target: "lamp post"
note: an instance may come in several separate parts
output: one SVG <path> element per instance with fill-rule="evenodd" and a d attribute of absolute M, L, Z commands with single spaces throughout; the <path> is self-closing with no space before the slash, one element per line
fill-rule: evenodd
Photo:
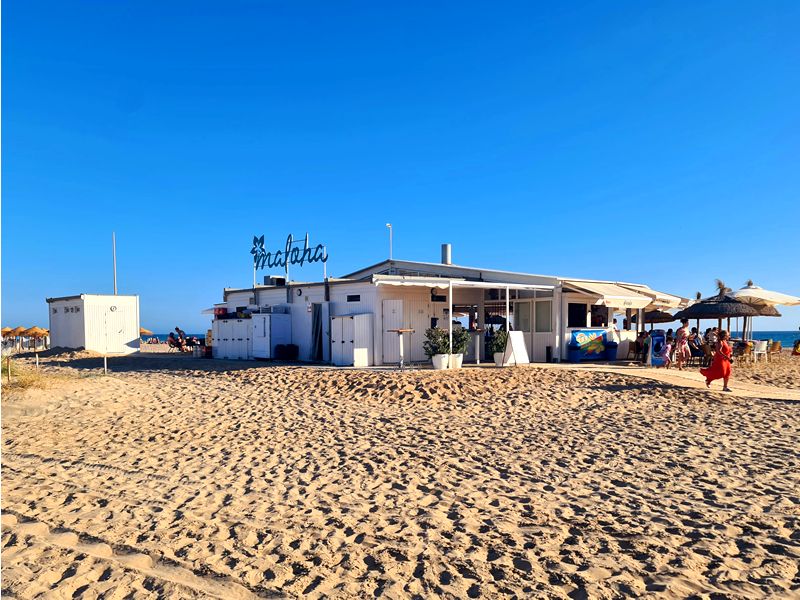
<path fill-rule="evenodd" d="M 393 231 L 392 224 L 390 223 L 386 223 L 386 226 L 389 230 L 389 259 L 392 260 Z"/>

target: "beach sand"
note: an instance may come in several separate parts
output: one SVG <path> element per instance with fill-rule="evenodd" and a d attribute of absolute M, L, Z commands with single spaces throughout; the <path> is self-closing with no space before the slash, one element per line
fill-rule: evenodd
<path fill-rule="evenodd" d="M 188 598 L 313 597 L 352 598 L 611 598 L 656 595 L 675 598 L 798 597 L 800 587 L 800 402 L 730 397 L 612 373 L 531 367 L 397 372 L 258 366 L 171 356 L 112 359 L 109 377 L 98 375 L 98 358 L 43 358 L 44 372 L 60 376 L 3 398 L 2 592 L 19 597 Z"/>
<path fill-rule="evenodd" d="M 768 384 L 790 389 L 800 389 L 800 356 L 793 356 L 790 350 L 784 350 L 778 354 L 771 355 L 769 362 L 763 359 L 756 361 L 739 362 L 734 365 L 733 377 L 738 381 L 745 381 L 760 384 Z"/>

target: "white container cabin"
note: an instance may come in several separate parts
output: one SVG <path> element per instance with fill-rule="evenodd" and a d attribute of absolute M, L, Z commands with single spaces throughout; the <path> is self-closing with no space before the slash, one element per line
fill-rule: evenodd
<path fill-rule="evenodd" d="M 299 347 L 299 360 L 356 366 L 391 365 L 399 363 L 399 339 L 393 329 L 414 329 L 404 337 L 405 362 L 427 362 L 423 349 L 426 329 L 436 326 L 448 329 L 451 317 L 463 319 L 474 333 L 465 358 L 465 362 L 492 361 L 486 354 L 483 341 L 489 329 L 498 330 L 508 319 L 513 330 L 522 331 L 531 361 L 538 362 L 566 360 L 573 333 L 585 330 L 607 330 L 610 339 L 615 317 L 619 333 L 613 333 L 619 342 L 618 357 L 625 358 L 628 342 L 636 338 L 635 314 L 641 324 L 644 309 L 680 307 L 686 299 L 653 290 L 642 284 L 565 278 L 459 266 L 450 263 L 450 249 L 443 247 L 442 264 L 389 259 L 339 278 L 307 283 L 287 282 L 282 278 L 265 277 L 265 284 L 249 288 L 224 290 L 222 303 L 214 306 L 246 321 L 260 313 L 279 312 L 289 314 L 291 322 L 291 342 Z M 338 317 L 367 315 L 371 339 L 361 334 L 353 351 L 332 353 L 332 346 L 351 339 L 340 330 L 345 324 Z M 251 342 L 242 337 L 234 342 L 238 349 L 225 353 L 231 357 L 254 359 Z"/>
<path fill-rule="evenodd" d="M 81 294 L 77 295 L 53 298 L 47 298 L 49 317 L 50 341 L 51 347 L 60 347 L 74 349 L 82 348 L 104 354 L 129 354 L 139 350 L 139 297 L 135 295 L 109 295 Z"/>

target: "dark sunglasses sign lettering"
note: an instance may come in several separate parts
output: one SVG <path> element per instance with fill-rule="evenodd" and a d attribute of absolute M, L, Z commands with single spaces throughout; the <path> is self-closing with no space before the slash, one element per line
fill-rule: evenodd
<path fill-rule="evenodd" d="M 295 246 L 300 243 L 295 241 L 290 233 L 286 240 L 285 249 L 267 253 L 264 246 L 264 236 L 253 236 L 253 246 L 250 252 L 253 256 L 254 265 L 256 269 L 283 267 L 290 265 L 303 265 L 307 263 L 320 262 L 325 263 L 329 257 L 323 245 L 319 244 L 312 248 L 309 244 L 308 234 L 306 234 L 303 247 Z"/>

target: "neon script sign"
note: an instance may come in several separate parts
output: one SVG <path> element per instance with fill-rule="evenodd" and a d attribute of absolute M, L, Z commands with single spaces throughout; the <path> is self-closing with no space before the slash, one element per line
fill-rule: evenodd
<path fill-rule="evenodd" d="M 284 249 L 273 252 L 266 251 L 264 245 L 264 236 L 253 236 L 253 246 L 250 252 L 253 256 L 254 268 L 258 269 L 280 267 L 288 268 L 289 264 L 296 264 L 301 266 L 306 263 L 320 262 L 325 263 L 328 258 L 327 251 L 323 245 L 319 244 L 312 248 L 309 244 L 309 237 L 306 233 L 303 248 L 299 246 L 300 242 L 294 240 L 290 233 L 286 240 Z"/>

